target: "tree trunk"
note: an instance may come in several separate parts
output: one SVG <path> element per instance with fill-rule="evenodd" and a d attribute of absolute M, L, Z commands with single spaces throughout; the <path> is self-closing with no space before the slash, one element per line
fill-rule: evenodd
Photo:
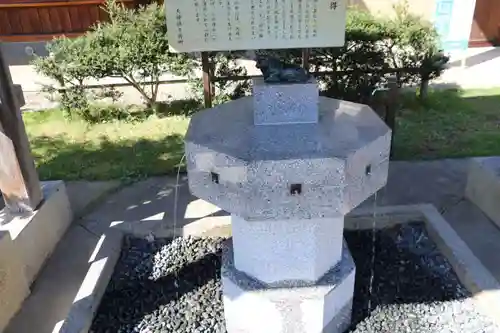
<path fill-rule="evenodd" d="M 422 78 L 422 80 L 420 84 L 420 90 L 419 99 L 422 100 L 426 99 L 428 95 L 429 81 L 427 78 Z"/>

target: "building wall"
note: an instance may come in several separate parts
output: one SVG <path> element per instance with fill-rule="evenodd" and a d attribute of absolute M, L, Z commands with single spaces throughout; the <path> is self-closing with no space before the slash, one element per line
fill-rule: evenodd
<path fill-rule="evenodd" d="M 55 36 L 65 35 L 68 36 L 76 36 L 83 33 L 96 23 L 107 19 L 107 13 L 101 8 L 105 0 L 75 0 L 71 1 L 61 0 L 19 0 L 15 1 L 0 0 L 0 40 L 7 42 L 27 42 L 51 40 Z M 135 6 L 134 0 L 120 0 L 118 1 L 130 7 Z"/>
<path fill-rule="evenodd" d="M 475 8 L 470 14 L 472 19 L 471 32 L 469 39 L 469 47 L 494 46 L 500 45 L 500 5 L 498 5 L 498 0 L 475 0 Z M 367 10 L 376 15 L 393 15 L 394 11 L 393 6 L 402 0 L 347 0 L 348 4 L 354 6 Z M 434 21 L 435 17 L 437 0 L 407 0 L 410 11 L 420 16 L 429 21 Z M 455 0 L 456 5 L 461 0 Z"/>
<path fill-rule="evenodd" d="M 386 15 L 393 15 L 394 13 L 393 6 L 398 3 L 400 3 L 400 0 L 348 0 L 348 4 L 351 5 L 358 6 L 359 8 L 366 9 L 375 14 Z M 409 0 L 408 3 L 410 11 L 428 20 L 432 20 L 435 8 L 435 0 Z"/>
<path fill-rule="evenodd" d="M 500 45 L 500 5 L 498 4 L 498 0 L 476 0 L 475 10 L 470 41 L 469 46 L 487 46 L 491 45 L 498 46 Z"/>

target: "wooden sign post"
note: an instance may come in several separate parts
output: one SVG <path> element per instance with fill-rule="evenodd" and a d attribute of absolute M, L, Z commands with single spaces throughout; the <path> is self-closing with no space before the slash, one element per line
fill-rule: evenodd
<path fill-rule="evenodd" d="M 42 201 L 43 196 L 38 176 L 30 149 L 29 142 L 21 115 L 19 104 L 16 97 L 9 69 L 4 59 L 0 43 L 0 160 L 0 188 L 6 207 L 10 213 L 23 213 L 30 212 L 36 209 Z"/>

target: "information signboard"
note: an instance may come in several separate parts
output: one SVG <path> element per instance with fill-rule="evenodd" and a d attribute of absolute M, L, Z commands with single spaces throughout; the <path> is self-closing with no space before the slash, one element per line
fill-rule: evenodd
<path fill-rule="evenodd" d="M 343 46 L 345 39 L 346 0 L 165 0 L 169 44 L 174 52 L 186 52 L 236 50 L 298 48 L 331 47 Z"/>

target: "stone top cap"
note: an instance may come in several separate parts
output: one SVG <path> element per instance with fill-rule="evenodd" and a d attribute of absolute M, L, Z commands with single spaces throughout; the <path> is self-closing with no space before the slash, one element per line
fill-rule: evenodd
<path fill-rule="evenodd" d="M 345 157 L 390 132 L 389 128 L 371 108 L 365 105 L 324 97 L 319 97 L 319 119 L 318 123 L 288 124 L 258 126 L 254 125 L 254 102 L 252 97 L 246 97 L 198 112 L 192 117 L 185 140 L 247 161 L 267 160 Z"/>
<path fill-rule="evenodd" d="M 283 82 L 269 83 L 265 82 L 263 77 L 256 77 L 252 78 L 252 86 L 255 91 L 255 87 L 270 86 L 277 85 L 275 86 L 280 86 L 289 85 L 298 86 L 306 84 L 317 84 L 317 81 L 315 77 L 311 75 L 308 81 L 306 82 Z"/>
<path fill-rule="evenodd" d="M 318 111 L 319 89 L 315 78 L 310 77 L 308 81 L 303 83 L 288 82 L 282 83 L 266 83 L 263 78 L 257 78 L 253 80 L 254 120 L 255 125 L 297 124 L 302 123 L 318 123 Z"/>

